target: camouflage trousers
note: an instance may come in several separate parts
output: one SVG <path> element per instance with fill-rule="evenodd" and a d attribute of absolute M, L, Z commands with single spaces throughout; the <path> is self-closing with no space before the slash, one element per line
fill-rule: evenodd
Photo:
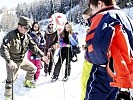
<path fill-rule="evenodd" d="M 33 80 L 34 78 L 34 74 L 35 74 L 37 69 L 36 68 L 36 67 L 33 63 L 26 59 L 25 59 L 21 62 L 16 62 L 16 63 L 18 67 L 19 68 L 17 68 L 14 70 L 9 69 L 8 64 L 6 64 L 7 76 L 7 78 L 5 86 L 5 94 L 3 94 L 7 97 L 11 97 L 12 95 L 12 80 L 13 82 L 17 79 L 17 75 L 18 71 L 20 68 L 26 71 L 27 71 L 25 79 L 28 80 Z"/>

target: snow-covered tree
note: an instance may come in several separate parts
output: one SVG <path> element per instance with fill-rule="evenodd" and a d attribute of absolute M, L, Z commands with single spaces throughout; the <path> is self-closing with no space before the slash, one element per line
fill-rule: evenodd
<path fill-rule="evenodd" d="M 15 13 L 14 15 L 14 12 L 6 11 L 5 11 L 4 12 L 1 19 L 1 25 L 4 31 L 8 31 L 16 28 L 18 23 L 18 19 Z"/>

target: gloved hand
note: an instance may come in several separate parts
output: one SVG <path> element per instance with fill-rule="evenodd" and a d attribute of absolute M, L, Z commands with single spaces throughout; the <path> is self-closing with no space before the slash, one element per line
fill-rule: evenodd
<path fill-rule="evenodd" d="M 133 98 L 130 93 L 129 91 L 119 91 L 117 95 L 117 96 L 116 100 L 132 100 Z"/>
<path fill-rule="evenodd" d="M 49 60 L 47 56 L 44 56 L 40 59 L 47 64 L 49 63 Z"/>
<path fill-rule="evenodd" d="M 8 64 L 9 68 L 13 70 L 17 68 L 17 64 L 13 61 L 11 60 Z"/>

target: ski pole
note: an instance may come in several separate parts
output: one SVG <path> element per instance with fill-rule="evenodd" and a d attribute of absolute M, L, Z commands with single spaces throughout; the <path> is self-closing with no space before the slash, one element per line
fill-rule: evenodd
<path fill-rule="evenodd" d="M 14 100 L 14 94 L 13 87 L 14 89 L 13 84 L 13 83 L 14 71 L 12 69 L 12 100 Z"/>

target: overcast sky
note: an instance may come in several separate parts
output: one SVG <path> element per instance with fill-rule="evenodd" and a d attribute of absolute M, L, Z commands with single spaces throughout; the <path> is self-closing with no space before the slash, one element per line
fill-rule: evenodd
<path fill-rule="evenodd" d="M 10 8 L 16 7 L 18 3 L 23 3 L 23 2 L 29 3 L 30 2 L 34 1 L 34 0 L 0 0 L 0 8 L 4 7 L 5 5 L 9 10 Z M 35 0 L 36 2 L 37 0 Z M 38 0 L 39 1 L 39 0 Z"/>

